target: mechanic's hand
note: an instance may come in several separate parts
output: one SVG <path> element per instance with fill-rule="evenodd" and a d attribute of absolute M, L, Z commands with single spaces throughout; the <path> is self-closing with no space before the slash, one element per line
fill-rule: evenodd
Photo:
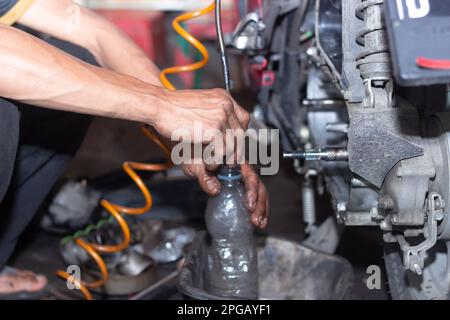
<path fill-rule="evenodd" d="M 263 229 L 267 226 L 269 210 L 269 199 L 268 194 L 264 185 L 250 164 L 243 164 L 241 167 L 241 171 L 246 190 L 246 208 L 250 211 L 252 223 L 256 226 Z M 219 193 L 221 185 L 215 174 L 207 169 L 203 164 L 186 164 L 182 166 L 184 172 L 189 176 L 197 179 L 201 187 L 208 195 L 213 196 Z"/>
<path fill-rule="evenodd" d="M 186 129 L 190 134 L 191 142 L 207 144 L 211 142 L 208 137 L 204 137 L 205 131 L 212 129 L 218 130 L 223 133 L 225 139 L 225 130 L 230 129 L 235 130 L 239 129 L 246 130 L 249 122 L 249 114 L 242 107 L 238 105 L 226 91 L 221 89 L 213 89 L 211 90 L 190 90 L 166 91 L 162 98 L 166 101 L 158 110 L 158 114 L 155 120 L 152 124 L 159 133 L 165 137 L 170 139 L 173 132 L 177 129 Z M 194 125 L 196 121 L 202 124 L 202 137 L 198 134 L 194 136 Z"/>

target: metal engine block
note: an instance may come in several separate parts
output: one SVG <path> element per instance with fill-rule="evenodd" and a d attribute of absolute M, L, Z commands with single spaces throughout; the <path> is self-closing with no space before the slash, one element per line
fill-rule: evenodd
<path fill-rule="evenodd" d="M 314 150 L 307 151 L 304 159 L 308 160 L 308 152 L 314 153 L 319 149 L 337 147 L 345 149 L 348 154 L 348 161 L 327 163 L 323 161 L 315 165 L 317 170 L 323 173 L 333 200 L 338 221 L 349 226 L 379 226 L 384 233 L 384 241 L 398 243 L 404 254 L 404 264 L 406 268 L 418 274 L 422 273 L 427 250 L 433 247 L 438 239 L 448 240 L 449 182 L 449 113 L 444 113 L 426 117 L 409 101 L 395 94 L 395 86 L 383 17 L 383 0 L 351 0 L 342 2 L 342 7 L 333 6 L 330 1 L 316 1 L 316 28 L 317 46 L 316 55 L 313 59 L 316 70 L 309 73 L 308 87 L 317 84 L 319 76 L 315 76 L 319 69 L 324 74 L 328 74 L 340 90 L 347 108 L 337 101 L 331 101 L 315 96 L 317 90 L 307 89 L 307 99 L 316 101 L 317 108 L 308 109 L 308 123 L 312 138 L 310 143 Z M 321 28 L 327 26 L 333 15 L 342 16 L 342 52 L 331 52 L 328 45 L 324 45 L 321 38 Z M 336 63 L 330 56 L 342 54 L 341 62 Z M 323 86 L 320 82 L 316 89 Z M 335 96 L 333 92 L 327 96 Z"/>
<path fill-rule="evenodd" d="M 421 275 L 428 252 L 439 240 L 450 240 L 448 217 L 450 204 L 449 113 L 436 113 L 445 110 L 445 106 L 436 106 L 433 99 L 421 104 L 423 92 L 435 89 L 414 87 L 412 96 L 406 88 L 399 87 L 394 77 L 388 35 L 385 24 L 385 0 L 312 0 L 306 1 L 276 0 L 267 2 L 263 18 L 252 12 L 244 19 L 232 41 L 234 48 L 246 53 L 255 66 L 262 70 L 261 74 L 274 81 L 260 81 L 258 110 L 262 111 L 264 122 L 280 129 L 285 157 L 293 158 L 296 171 L 303 176 L 303 218 L 309 234 L 317 230 L 313 191 L 323 189 L 320 181 L 324 180 L 331 197 L 338 222 L 350 226 L 379 226 L 387 243 L 398 243 L 403 253 L 404 268 Z M 446 86 L 438 95 L 446 97 Z M 289 12 L 292 18 L 284 18 Z"/>

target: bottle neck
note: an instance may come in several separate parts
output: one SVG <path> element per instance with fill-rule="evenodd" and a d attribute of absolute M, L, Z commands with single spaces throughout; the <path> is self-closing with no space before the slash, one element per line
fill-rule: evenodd
<path fill-rule="evenodd" d="M 231 186 L 241 183 L 242 179 L 241 170 L 240 172 L 240 167 L 237 166 L 235 167 L 222 166 L 220 169 L 217 178 L 221 181 L 222 185 Z"/>
<path fill-rule="evenodd" d="M 241 179 L 237 180 L 219 179 L 221 183 L 222 187 L 227 187 L 232 188 L 243 185 L 242 184 L 242 180 Z"/>

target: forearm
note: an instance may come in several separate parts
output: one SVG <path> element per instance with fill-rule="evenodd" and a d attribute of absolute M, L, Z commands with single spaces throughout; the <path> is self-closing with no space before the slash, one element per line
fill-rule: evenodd
<path fill-rule="evenodd" d="M 162 85 L 159 79 L 159 70 L 149 59 L 142 50 L 135 45 L 131 40 L 123 35 L 116 28 L 111 28 L 110 33 L 104 28 L 98 31 L 98 48 L 96 52 L 96 55 L 103 65 L 106 67 L 119 72 L 130 75 L 149 83 L 160 86 Z"/>
<path fill-rule="evenodd" d="M 160 70 L 154 64 L 138 46 L 129 38 L 116 28 L 112 26 L 109 22 L 105 22 L 104 28 L 98 28 L 95 33 L 96 42 L 96 46 L 91 49 L 101 65 L 112 70 L 135 77 L 141 80 L 154 85 L 162 86 L 159 77 Z M 101 23 L 99 20 L 97 23 Z"/>
<path fill-rule="evenodd" d="M 72 57 L 38 39 L 18 30 L 8 27 L 0 26 L 0 69 L 0 96 L 43 107 L 93 115 L 125 119 L 153 124 L 158 113 L 158 106 L 165 104 L 165 91 L 161 88 L 147 84 L 137 79 L 87 64 Z"/>
<path fill-rule="evenodd" d="M 74 43 L 88 49 L 102 66 L 111 70 L 131 76 L 151 84 L 160 86 L 159 75 L 159 70 L 148 58 L 144 52 L 126 35 L 105 19 L 93 12 L 87 9 L 74 4 L 71 0 L 35 0 L 35 2 L 27 12 L 19 21 L 20 23 L 37 30 L 67 41 Z"/>

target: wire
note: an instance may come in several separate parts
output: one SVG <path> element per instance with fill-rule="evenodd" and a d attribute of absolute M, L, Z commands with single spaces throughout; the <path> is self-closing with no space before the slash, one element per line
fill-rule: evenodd
<path fill-rule="evenodd" d="M 95 261 L 100 271 L 100 278 L 91 282 L 82 281 L 62 270 L 57 271 L 58 276 L 75 285 L 87 300 L 92 300 L 93 298 L 89 290 L 102 286 L 108 281 L 109 275 L 106 265 L 100 253 L 108 254 L 123 251 L 128 247 L 130 240 L 130 229 L 124 218 L 124 214 L 137 215 L 145 213 L 151 209 L 153 202 L 151 194 L 145 184 L 136 171 L 164 171 L 172 166 L 170 159 L 171 151 L 160 138 L 150 131 L 147 125 L 143 125 L 141 128 L 144 135 L 159 146 L 162 150 L 167 158 L 167 162 L 162 164 L 150 164 L 134 162 L 126 162 L 122 165 L 123 169 L 139 188 L 143 195 L 145 200 L 145 205 L 137 208 L 131 208 L 112 203 L 106 200 L 102 200 L 101 204 L 118 223 L 123 233 L 123 238 L 121 243 L 116 245 L 103 245 L 85 241 L 81 237 L 87 235 L 88 231 L 98 226 L 90 226 L 83 231 L 76 233 L 72 239 L 80 247 L 87 252 L 90 257 Z M 183 14 L 175 18 L 172 25 L 176 32 L 197 49 L 201 54 L 203 58 L 199 61 L 188 65 L 172 67 L 163 70 L 160 75 L 160 79 L 165 88 L 169 90 L 176 90 L 175 86 L 168 80 L 167 75 L 185 72 L 190 72 L 195 71 L 205 66 L 209 62 L 209 57 L 207 49 L 187 31 L 181 25 L 182 22 L 204 15 L 213 11 L 215 7 L 215 2 L 208 6 L 208 7 Z"/>
<path fill-rule="evenodd" d="M 220 56 L 223 70 L 224 80 L 224 86 L 226 91 L 231 92 L 231 82 L 228 58 L 227 59 L 225 44 L 223 35 L 221 15 L 221 0 L 215 0 L 215 23 L 217 36 L 219 44 Z"/>

